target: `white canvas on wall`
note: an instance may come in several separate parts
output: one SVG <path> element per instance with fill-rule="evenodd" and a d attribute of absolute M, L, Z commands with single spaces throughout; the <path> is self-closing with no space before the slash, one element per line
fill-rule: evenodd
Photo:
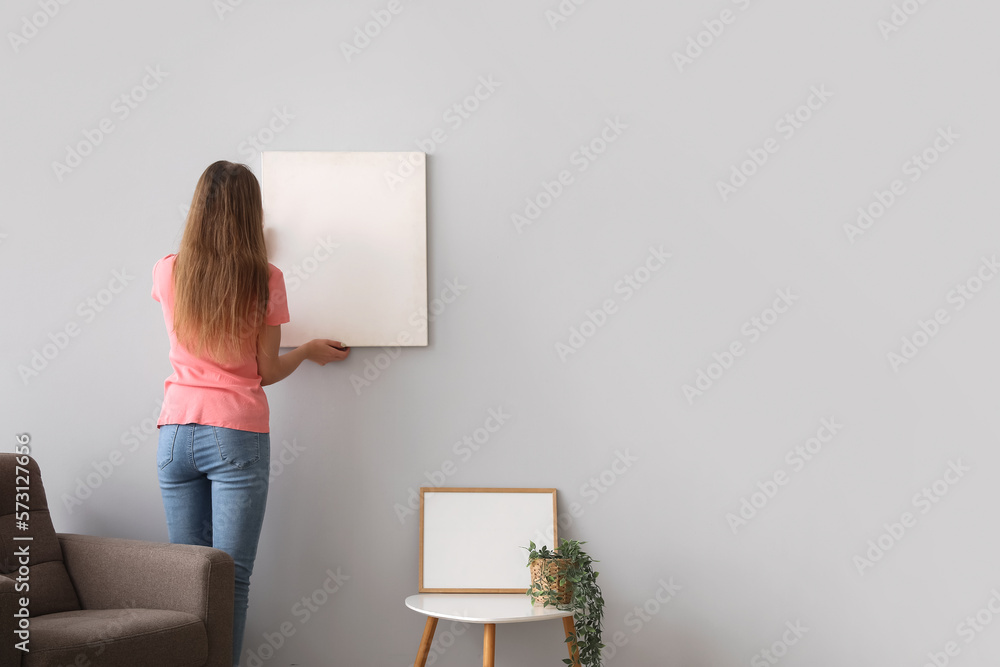
<path fill-rule="evenodd" d="M 298 346 L 314 338 L 335 339 L 350 347 L 427 345 L 426 190 L 425 154 L 416 152 L 265 151 L 261 153 L 261 180 L 265 235 L 270 261 L 284 273 L 291 322 L 282 325 L 282 347 Z"/>

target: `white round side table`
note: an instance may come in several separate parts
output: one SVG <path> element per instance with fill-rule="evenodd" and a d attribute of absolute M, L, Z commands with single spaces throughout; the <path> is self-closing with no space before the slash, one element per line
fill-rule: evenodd
<path fill-rule="evenodd" d="M 408 596 L 404 602 L 408 608 L 428 616 L 414 667 L 424 667 L 431 645 L 438 620 L 442 618 L 470 623 L 484 623 L 484 642 L 483 667 L 494 667 L 495 629 L 497 623 L 515 623 L 562 618 L 566 639 L 575 635 L 573 612 L 560 610 L 553 606 L 545 607 L 540 604 L 534 605 L 526 594 L 502 594 L 427 593 Z M 567 643 L 574 666 L 579 667 L 578 655 L 573 654 L 572 644 Z"/>

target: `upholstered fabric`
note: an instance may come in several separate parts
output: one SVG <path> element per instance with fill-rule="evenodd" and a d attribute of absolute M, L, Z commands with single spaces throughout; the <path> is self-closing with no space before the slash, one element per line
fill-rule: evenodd
<path fill-rule="evenodd" d="M 105 667 L 198 667 L 204 665 L 207 657 L 207 638 L 204 623 L 196 616 L 183 612 L 149 609 L 98 609 L 72 611 L 49 614 L 32 620 L 32 650 L 22 658 L 22 667 L 61 667 L 86 664 Z"/>
<path fill-rule="evenodd" d="M 28 455 L 25 467 L 17 465 L 18 457 L 13 454 L 5 454 L 0 457 L 0 524 L 0 541 L 4 557 L 0 565 L 0 575 L 16 579 L 23 555 L 18 551 L 27 548 L 28 573 L 27 578 L 28 591 L 18 591 L 20 596 L 28 597 L 30 615 L 34 616 L 80 609 L 80 604 L 65 567 L 59 542 L 52 524 L 37 462 Z M 17 515 L 27 511 L 27 530 L 18 529 Z M 17 506 L 15 487 L 26 487 L 26 497 L 21 497 L 22 506 Z M 25 468 L 29 473 L 29 479 L 19 478 Z M 14 540 L 15 536 L 33 538 L 29 541 Z"/>
<path fill-rule="evenodd" d="M 51 667 L 71 665 L 98 667 L 231 667 L 235 572 L 234 560 L 226 552 L 209 547 L 54 532 L 48 512 L 38 464 L 29 456 L 29 531 L 18 531 L 14 518 L 15 454 L 0 453 L 0 634 L 9 639 L 0 643 L 0 667 Z M 15 590 L 18 565 L 16 551 L 24 542 L 13 540 L 14 535 L 30 535 L 29 592 Z M 15 631 L 20 597 L 29 597 L 30 651 L 17 650 Z"/>

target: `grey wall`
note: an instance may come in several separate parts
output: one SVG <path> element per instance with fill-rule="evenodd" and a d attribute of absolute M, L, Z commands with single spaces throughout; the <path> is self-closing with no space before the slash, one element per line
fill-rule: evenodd
<path fill-rule="evenodd" d="M 152 265 L 177 247 L 196 177 L 215 159 L 259 163 L 249 137 L 270 150 L 428 150 L 429 296 L 461 286 L 432 320 L 430 347 L 400 351 L 356 348 L 346 363 L 304 367 L 268 389 L 274 472 L 251 594 L 245 649 L 270 658 L 242 664 L 404 667 L 413 661 L 424 619 L 402 605 L 417 587 L 417 517 L 398 511 L 420 485 L 558 487 L 563 536 L 584 540 L 600 564 L 611 665 L 923 665 L 935 658 L 966 667 L 1000 661 L 998 538 L 997 283 L 997 5 L 988 3 L 848 2 L 517 2 L 401 1 L 390 23 L 349 59 L 342 49 L 390 3 L 246 2 L 101 3 L 10 0 L 3 7 L 3 219 L 0 224 L 4 367 L 0 384 L 5 450 L 29 432 L 59 531 L 167 540 L 155 469 L 155 419 L 169 367 L 165 323 L 150 293 Z M 497 665 L 554 665 L 565 656 L 558 622 L 500 627 Z M 441 624 L 431 661 L 442 666 L 477 663 L 482 628 Z M 483 427 L 492 409 L 510 416 L 475 452 L 454 445 Z M 342 587 L 306 618 L 300 601 L 322 589 L 329 572 L 341 573 Z M 296 631 L 271 653 L 260 648 L 287 620 Z M 98 143 L 64 170 L 68 147 Z M 878 216 L 858 225 L 859 206 Z M 649 248 L 671 254 L 661 267 Z M 476 107 L 463 119 L 452 106 Z"/>

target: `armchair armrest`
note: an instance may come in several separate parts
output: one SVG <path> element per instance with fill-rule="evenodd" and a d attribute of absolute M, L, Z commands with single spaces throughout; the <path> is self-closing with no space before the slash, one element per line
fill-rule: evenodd
<path fill-rule="evenodd" d="M 0 627 L 3 631 L 4 639 L 0 645 L 0 665 L 15 667 L 21 666 L 21 655 L 24 653 L 15 647 L 15 643 L 19 640 L 13 632 L 17 626 L 17 622 L 14 616 L 19 607 L 17 600 L 23 595 L 15 590 L 15 581 L 5 576 L 0 576 L 0 621 Z"/>
<path fill-rule="evenodd" d="M 209 665 L 228 664 L 231 658 L 235 583 L 235 563 L 228 553 L 211 547 L 75 534 L 57 533 L 66 567 L 83 609 L 115 609 L 138 608 L 170 610 L 191 613 L 204 621 L 209 641 Z"/>

